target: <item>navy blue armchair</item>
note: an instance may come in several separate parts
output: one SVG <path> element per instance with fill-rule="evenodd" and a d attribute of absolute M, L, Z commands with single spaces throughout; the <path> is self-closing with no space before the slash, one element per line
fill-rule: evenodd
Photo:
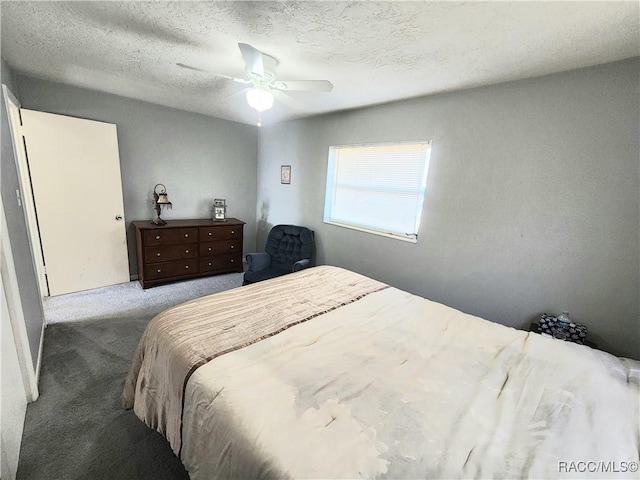
<path fill-rule="evenodd" d="M 308 228 L 292 225 L 275 225 L 268 235 L 265 247 L 265 253 L 251 253 L 246 255 L 248 269 L 245 273 L 243 285 L 254 283 L 301 270 L 315 265 L 315 243 L 314 232 Z"/>

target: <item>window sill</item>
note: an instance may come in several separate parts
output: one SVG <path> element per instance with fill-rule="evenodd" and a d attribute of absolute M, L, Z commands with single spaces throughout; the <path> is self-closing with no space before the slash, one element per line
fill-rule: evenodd
<path fill-rule="evenodd" d="M 350 229 L 363 232 L 385 237 L 409 243 L 416 244 L 417 242 L 417 237 L 415 238 L 381 231 L 364 227 L 357 226 L 349 224 L 332 221 L 328 220 L 324 220 L 324 223 L 336 226 Z"/>

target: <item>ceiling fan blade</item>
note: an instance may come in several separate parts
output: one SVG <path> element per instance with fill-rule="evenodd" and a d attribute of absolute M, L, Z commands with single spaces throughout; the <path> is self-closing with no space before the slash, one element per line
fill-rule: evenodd
<path fill-rule="evenodd" d="M 289 95 L 284 92 L 285 91 L 276 90 L 274 93 L 277 100 L 281 102 L 288 107 L 294 110 L 300 110 L 304 106 L 301 102 Z"/>
<path fill-rule="evenodd" d="M 217 77 L 227 79 L 236 82 L 244 84 L 249 84 L 251 81 L 243 79 L 222 74 L 217 73 L 204 69 L 180 63 L 176 63 L 177 66 L 183 68 L 200 72 L 208 73 Z"/>
<path fill-rule="evenodd" d="M 333 87 L 332 83 L 326 80 L 281 80 L 273 82 L 273 87 L 280 90 L 297 91 L 305 91 L 328 92 L 332 91 Z"/>
<path fill-rule="evenodd" d="M 248 70 L 250 72 L 261 77 L 264 77 L 263 53 L 248 44 L 243 43 L 239 43 L 238 45 L 240 49 Z"/>
<path fill-rule="evenodd" d="M 188 69 L 201 72 L 208 73 L 212 73 L 210 71 L 196 67 L 180 63 L 176 63 L 176 65 L 182 68 Z"/>
<path fill-rule="evenodd" d="M 244 87 L 234 92 L 226 97 L 227 98 L 229 99 L 233 99 L 246 95 L 246 93 L 249 89 L 251 87 Z"/>

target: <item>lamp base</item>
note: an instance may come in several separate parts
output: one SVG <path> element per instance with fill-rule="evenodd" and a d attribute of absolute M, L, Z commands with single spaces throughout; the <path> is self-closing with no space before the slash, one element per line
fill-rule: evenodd
<path fill-rule="evenodd" d="M 161 206 L 155 202 L 154 207 L 155 212 L 156 210 L 156 218 L 151 222 L 157 225 L 166 225 L 166 221 L 160 218 L 161 210 Z"/>

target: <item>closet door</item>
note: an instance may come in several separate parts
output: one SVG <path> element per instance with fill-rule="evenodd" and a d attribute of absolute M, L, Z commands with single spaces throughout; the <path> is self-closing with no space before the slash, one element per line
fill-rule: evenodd
<path fill-rule="evenodd" d="M 49 291 L 50 295 L 70 293 L 129 281 L 129 270 L 116 125 L 29 110 L 21 109 L 24 137 Z"/>

